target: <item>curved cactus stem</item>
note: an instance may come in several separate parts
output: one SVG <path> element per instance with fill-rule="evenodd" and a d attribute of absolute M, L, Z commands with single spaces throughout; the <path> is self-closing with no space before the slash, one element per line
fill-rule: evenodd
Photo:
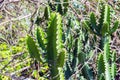
<path fill-rule="evenodd" d="M 100 17 L 98 22 L 99 22 L 97 31 L 99 31 L 97 32 L 101 31 L 103 25 L 104 17 L 105 6 L 103 4 L 102 7 L 100 11 L 101 15 L 100 13 Z M 101 34 L 101 33 L 100 32 L 100 34 Z"/>

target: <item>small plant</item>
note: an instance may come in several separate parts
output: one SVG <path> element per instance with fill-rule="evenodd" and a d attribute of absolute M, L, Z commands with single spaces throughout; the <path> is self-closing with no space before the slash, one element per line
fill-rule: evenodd
<path fill-rule="evenodd" d="M 48 25 L 47 33 L 44 33 L 42 29 L 43 28 L 37 29 L 37 38 L 36 38 L 38 42 L 39 46 L 39 47 L 35 44 L 37 44 L 32 37 L 28 35 L 27 40 L 27 44 L 29 52 L 31 57 L 34 58 L 39 61 L 43 63 L 44 61 L 44 63 L 48 63 L 48 65 L 50 69 L 51 79 L 54 80 L 60 80 L 62 77 L 62 80 L 64 80 L 62 68 L 65 62 L 65 56 L 66 50 L 64 48 L 62 38 L 62 29 L 61 22 L 62 20 L 60 14 L 56 13 L 51 13 L 51 14 Z M 45 37 L 45 34 L 47 34 L 47 37 Z M 38 49 L 39 48 L 41 49 Z M 42 54 L 43 53 L 45 54 Z"/>

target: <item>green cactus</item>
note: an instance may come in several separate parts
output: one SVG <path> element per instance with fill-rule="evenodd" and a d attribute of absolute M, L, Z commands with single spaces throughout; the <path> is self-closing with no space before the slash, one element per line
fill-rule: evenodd
<path fill-rule="evenodd" d="M 97 72 L 98 72 L 97 76 L 98 80 L 104 80 L 104 78 L 103 74 L 105 70 L 105 66 L 104 62 L 103 55 L 101 52 L 98 56 L 97 65 Z"/>
<path fill-rule="evenodd" d="M 111 29 L 110 24 L 111 23 L 110 20 L 111 19 L 110 12 L 110 8 L 107 4 L 102 6 L 100 19 L 98 20 L 99 22 L 99 24 L 97 24 L 96 18 L 94 13 L 92 12 L 90 15 L 90 20 L 88 21 L 84 21 L 83 23 L 85 28 L 89 31 L 95 34 L 95 35 L 102 36 L 111 35 L 118 27 L 119 22 L 117 21 L 115 21 L 115 23 L 113 27 Z"/>
<path fill-rule="evenodd" d="M 40 50 L 38 50 L 38 46 L 34 44 L 36 44 L 36 42 L 30 37 L 32 36 L 28 36 L 27 41 L 28 49 L 30 54 L 32 58 L 34 58 L 39 61 L 41 62 L 41 58 L 43 58 L 47 61 L 44 62 L 48 63 L 49 69 L 50 67 L 51 76 L 52 80 L 60 80 L 61 72 L 63 75 L 62 70 L 62 68 L 65 62 L 65 56 L 66 50 L 64 48 L 62 38 L 62 28 L 61 24 L 62 18 L 61 20 L 61 15 L 57 13 L 51 13 L 51 14 L 48 25 L 47 33 L 45 34 L 42 29 L 42 28 L 37 29 L 36 38 L 38 42 L 40 48 L 46 52 L 44 55 L 46 56 L 41 56 L 43 55 L 38 53 L 41 53 L 39 52 L 44 53 Z M 47 34 L 47 38 L 46 36 Z M 60 72 L 60 75 L 59 74 Z"/>
<path fill-rule="evenodd" d="M 46 38 L 45 33 L 42 28 L 37 28 L 36 35 L 37 41 L 39 45 L 40 48 L 41 46 L 42 50 L 45 50 L 46 46 L 45 48 L 46 41 L 47 42 L 45 38 Z"/>
<path fill-rule="evenodd" d="M 47 46 L 47 55 L 48 63 L 50 64 L 51 68 L 51 72 L 52 72 L 51 76 L 54 77 L 58 74 L 58 69 L 55 68 L 62 67 L 64 63 L 65 53 L 65 51 L 63 49 L 62 34 L 62 30 L 61 23 L 62 20 L 60 15 L 58 14 L 51 14 L 51 16 L 48 29 L 47 34 L 48 37 L 47 38 L 48 41 Z M 57 60 L 60 59 L 62 60 Z"/>
<path fill-rule="evenodd" d="M 115 63 L 116 59 L 116 55 L 115 52 L 110 53 L 110 46 L 109 41 L 110 43 L 109 39 L 107 39 L 104 45 L 104 52 L 102 55 L 100 52 L 97 62 L 98 75 L 98 79 L 100 80 L 110 80 L 114 80 L 116 75 L 116 67 Z M 101 75 L 103 74 L 105 74 L 105 76 L 104 76 Z M 101 76 L 103 77 L 100 79 Z"/>
<path fill-rule="evenodd" d="M 97 24 L 97 21 L 94 13 L 91 13 L 90 16 L 90 20 L 84 21 L 83 23 L 85 28 L 91 33 L 96 35 L 100 37 L 101 41 L 100 39 L 100 48 L 103 50 L 105 38 L 108 36 L 109 36 L 114 32 L 115 32 L 118 27 L 119 23 L 119 21 L 115 21 L 114 25 L 112 28 L 110 23 L 113 23 L 111 21 L 110 10 L 110 6 L 106 4 L 107 5 L 102 5 L 101 12 L 100 10 L 101 14 L 100 17 L 98 21 L 99 24 Z"/>
<path fill-rule="evenodd" d="M 112 52 L 111 57 L 111 62 L 112 60 L 111 66 L 110 70 L 111 68 L 111 74 L 112 80 L 114 80 L 116 75 L 117 69 L 116 62 L 115 64 L 116 60 L 116 52 L 114 52 L 116 51 Z"/>
<path fill-rule="evenodd" d="M 115 21 L 114 25 L 112 28 L 111 25 L 112 21 L 111 23 L 110 8 L 110 6 L 106 4 L 107 5 L 102 5 L 100 19 L 98 21 L 98 25 L 97 22 L 96 18 L 93 12 L 92 14 L 91 12 L 90 16 L 90 20 L 84 21 L 83 23 L 85 28 L 91 33 L 97 35 L 100 39 L 100 49 L 104 51 L 102 55 L 101 52 L 98 57 L 97 63 L 98 75 L 98 80 L 112 80 L 112 79 L 114 80 L 115 74 L 116 76 L 116 71 L 115 58 L 113 57 L 111 57 L 110 48 L 110 37 L 113 32 L 115 32 L 118 27 L 119 23 L 119 21 Z M 114 55 L 115 54 L 111 55 L 114 56 Z M 109 62 L 112 61 L 111 63 Z M 104 75 L 105 73 L 105 77 Z"/>
<path fill-rule="evenodd" d="M 91 69 L 89 65 L 85 63 L 87 62 L 85 61 L 87 58 L 88 57 L 89 58 L 88 54 L 86 57 L 86 55 L 83 51 L 82 34 L 81 34 L 76 38 L 74 40 L 73 35 L 72 37 L 69 33 L 70 37 L 68 39 L 70 40 L 67 40 L 71 42 L 68 42 L 68 45 L 72 45 L 67 47 L 69 47 L 68 49 L 68 51 L 70 47 L 71 50 L 71 47 L 74 47 L 72 52 L 68 54 L 68 59 L 66 64 L 66 68 L 68 69 L 65 70 L 66 78 L 67 79 L 71 78 L 70 79 L 72 80 L 74 78 L 70 77 L 72 74 L 76 74 L 76 79 L 79 78 L 80 78 L 81 74 L 85 77 L 83 78 L 86 78 L 88 80 L 92 80 L 93 78 L 93 74 Z M 84 66 L 83 67 L 81 70 L 82 73 L 74 73 L 76 72 L 80 69 L 78 69 L 78 64 L 79 66 L 80 64 Z"/>
<path fill-rule="evenodd" d="M 110 69 L 109 58 L 110 60 L 110 48 L 109 39 L 107 40 L 106 41 L 104 45 L 104 58 L 105 70 L 105 80 L 111 80 Z"/>

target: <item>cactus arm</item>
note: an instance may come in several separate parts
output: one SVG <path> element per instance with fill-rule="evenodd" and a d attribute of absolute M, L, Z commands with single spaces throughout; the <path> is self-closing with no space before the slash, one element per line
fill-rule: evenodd
<path fill-rule="evenodd" d="M 109 63 L 110 53 L 110 47 L 109 40 L 110 39 L 106 40 L 104 47 L 104 57 L 105 69 L 105 80 L 111 80 L 110 67 Z"/>
<path fill-rule="evenodd" d="M 45 50 L 45 42 L 46 44 L 45 34 L 42 28 L 37 28 L 37 30 L 36 35 L 39 46 L 43 49 L 41 50 Z"/>
<path fill-rule="evenodd" d="M 110 37 L 108 37 L 105 39 L 104 46 L 104 55 L 105 61 L 109 61 L 110 57 L 110 42 L 109 44 L 110 40 Z"/>
<path fill-rule="evenodd" d="M 102 34 L 103 36 L 106 35 L 106 32 L 107 34 L 110 30 L 110 7 L 107 5 L 105 5 L 104 18 L 104 20 L 102 28 Z"/>
<path fill-rule="evenodd" d="M 112 52 L 111 56 L 112 54 L 111 59 L 112 62 L 111 67 L 111 72 L 112 80 L 114 80 L 116 75 L 117 70 L 116 72 L 117 69 L 115 61 L 116 61 L 116 52 Z"/>
<path fill-rule="evenodd" d="M 110 68 L 109 63 L 105 61 L 105 80 L 111 80 Z"/>
<path fill-rule="evenodd" d="M 97 65 L 98 74 L 98 78 L 100 78 L 100 76 L 103 80 L 104 76 L 101 75 L 105 72 L 105 66 L 104 61 L 103 54 L 100 53 L 98 56 Z"/>
<path fill-rule="evenodd" d="M 115 63 L 112 63 L 111 68 L 111 74 L 112 80 L 114 80 L 116 75 L 116 72 L 117 68 Z"/>
<path fill-rule="evenodd" d="M 56 46 L 57 46 L 56 42 L 57 38 L 56 40 L 57 35 L 56 34 L 57 28 L 57 24 L 56 17 L 57 17 L 55 13 L 51 13 L 51 14 L 48 26 L 47 37 L 47 41 L 48 39 L 47 44 L 47 55 L 48 63 L 50 68 L 52 80 L 54 80 L 58 79 L 57 73 L 58 75 L 58 70 L 56 66 L 57 54 Z"/>
<path fill-rule="evenodd" d="M 62 34 L 61 23 L 62 19 L 61 21 L 61 16 L 57 13 L 51 13 L 51 17 L 50 21 L 49 25 L 50 23 L 48 30 L 47 34 L 48 34 L 47 40 L 48 38 L 47 48 L 48 60 L 51 60 L 56 61 L 57 59 L 57 54 L 58 56 L 57 52 L 58 54 L 62 49 L 63 45 L 62 44 Z"/>
<path fill-rule="evenodd" d="M 102 29 L 104 18 L 104 12 L 105 6 L 102 6 L 100 12 L 101 13 L 100 16 L 99 21 L 97 22 L 99 22 L 97 30 L 98 32 Z"/>
<path fill-rule="evenodd" d="M 110 24 L 110 8 L 106 3 L 105 7 L 104 16 L 104 22 L 108 22 L 109 26 Z"/>
<path fill-rule="evenodd" d="M 94 32 L 94 28 L 96 31 L 97 27 L 96 18 L 93 12 L 90 14 L 90 20 L 91 26 Z"/>
<path fill-rule="evenodd" d="M 27 38 L 27 44 L 28 50 L 30 54 L 31 58 L 35 58 L 37 60 L 41 62 L 43 62 L 42 59 L 42 55 L 41 55 L 37 45 L 36 46 L 35 42 L 32 37 L 28 35 Z"/>
<path fill-rule="evenodd" d="M 116 31 L 117 27 L 118 29 L 119 21 L 116 21 L 114 24 L 113 28 L 111 29 L 110 30 L 109 34 L 111 34 Z"/>
<path fill-rule="evenodd" d="M 47 44 L 47 56 L 48 60 L 53 61 L 56 61 L 57 54 L 56 47 L 57 46 L 56 43 L 56 31 L 57 31 L 56 27 L 57 25 L 56 21 L 55 17 L 56 19 L 56 14 L 53 14 L 52 12 L 50 19 L 49 25 L 47 33 L 48 34 L 47 37 L 47 41 L 48 39 Z M 52 62 L 52 63 L 53 63 L 54 62 Z"/>

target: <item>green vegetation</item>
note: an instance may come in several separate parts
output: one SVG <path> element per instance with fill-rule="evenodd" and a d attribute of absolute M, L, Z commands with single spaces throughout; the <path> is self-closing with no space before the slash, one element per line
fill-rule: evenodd
<path fill-rule="evenodd" d="M 120 4 L 120 0 L 111 1 L 95 0 L 80 1 L 78 0 L 72 1 L 74 0 L 47 0 L 49 1 L 42 0 L 34 1 L 27 0 L 17 1 L 11 0 L 11 2 L 5 3 L 0 9 L 2 9 L 0 13 L 0 71 L 0 80 L 24 80 L 28 79 L 39 80 L 119 80 L 120 74 L 119 68 L 120 60 L 119 54 L 120 52 L 119 45 L 120 47 L 120 27 L 119 22 L 120 19 L 119 14 Z M 5 1 L 1 2 L 2 3 Z"/>

